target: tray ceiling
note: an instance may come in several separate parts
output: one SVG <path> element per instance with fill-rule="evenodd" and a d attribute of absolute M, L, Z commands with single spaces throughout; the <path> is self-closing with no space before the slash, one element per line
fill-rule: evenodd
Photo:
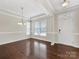
<path fill-rule="evenodd" d="M 24 14 L 22 14 L 26 17 L 30 17 L 42 14 L 50 13 L 54 13 L 52 12 L 56 13 L 61 12 L 67 9 L 71 9 L 75 7 L 79 7 L 79 0 L 69 0 L 69 4 L 66 8 L 62 7 L 63 0 L 0 0 L 0 11 L 4 11 L 12 14 L 21 15 L 21 10 L 22 12 L 21 7 L 24 7 L 24 12 L 23 10 Z"/>

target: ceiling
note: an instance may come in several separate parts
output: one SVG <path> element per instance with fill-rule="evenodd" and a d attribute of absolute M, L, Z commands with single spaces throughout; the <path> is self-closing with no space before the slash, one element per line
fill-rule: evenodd
<path fill-rule="evenodd" d="M 21 8 L 23 7 L 24 8 L 23 11 L 23 15 L 26 17 L 30 17 L 42 14 L 46 13 L 46 10 L 39 4 L 33 0 L 0 0 L 0 11 L 5 12 L 9 12 L 7 13 L 13 14 L 22 15 L 22 11 Z"/>
<path fill-rule="evenodd" d="M 62 6 L 62 5 L 64 1 L 65 0 L 49 0 L 50 4 L 51 3 L 53 9 L 54 7 L 55 12 L 61 12 L 67 10 L 68 9 L 72 10 L 70 9 L 74 9 L 78 7 L 79 9 L 79 0 L 66 0 L 69 1 L 69 5 L 65 7 Z"/>
<path fill-rule="evenodd" d="M 79 0 L 69 0 L 69 4 L 66 8 L 62 7 L 63 0 L 0 0 L 0 12 L 4 12 L 15 15 L 21 15 L 22 13 L 21 7 L 22 8 L 23 6 L 24 10 L 23 8 L 23 13 L 24 17 L 34 17 L 34 16 L 46 14 L 46 15 L 55 13 L 59 13 L 60 12 L 61 13 L 63 11 L 70 9 L 70 10 L 76 8 L 74 7 L 79 7 Z"/>

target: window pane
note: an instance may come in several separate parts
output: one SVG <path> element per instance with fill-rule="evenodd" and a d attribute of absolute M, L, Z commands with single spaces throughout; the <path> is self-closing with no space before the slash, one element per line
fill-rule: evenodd
<path fill-rule="evenodd" d="M 46 36 L 46 21 L 42 21 L 44 22 L 41 22 L 41 31 L 40 35 L 42 36 Z"/>
<path fill-rule="evenodd" d="M 30 22 L 26 22 L 26 34 L 29 35 L 30 35 Z"/>
<path fill-rule="evenodd" d="M 34 35 L 40 35 L 38 36 L 42 35 L 40 36 L 46 36 L 46 21 L 39 21 L 41 22 L 37 21 L 39 22 L 35 22 L 35 31 Z"/>
<path fill-rule="evenodd" d="M 40 34 L 40 22 L 35 22 L 35 33 L 33 34 L 38 35 Z"/>

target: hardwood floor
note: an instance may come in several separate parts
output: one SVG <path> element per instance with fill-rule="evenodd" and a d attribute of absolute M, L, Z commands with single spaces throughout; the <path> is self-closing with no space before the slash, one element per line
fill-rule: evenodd
<path fill-rule="evenodd" d="M 61 44 L 54 44 L 52 47 L 51 42 L 39 40 L 38 39 L 28 38 L 30 39 L 26 39 L 24 40 L 11 43 L 2 45 L 0 45 L 0 59 L 79 59 L 79 52 L 78 54 L 79 50 L 78 48 L 76 48 L 69 46 Z"/>

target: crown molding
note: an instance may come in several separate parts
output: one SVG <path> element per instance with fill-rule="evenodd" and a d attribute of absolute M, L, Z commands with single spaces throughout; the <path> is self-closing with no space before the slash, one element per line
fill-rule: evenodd
<path fill-rule="evenodd" d="M 3 14 L 8 16 L 17 17 L 17 18 L 21 16 L 19 15 L 18 15 L 14 12 L 7 9 L 0 9 L 0 14 Z"/>
<path fill-rule="evenodd" d="M 53 7 L 51 7 L 51 3 L 50 2 L 48 3 L 47 4 L 48 0 L 47 0 L 47 2 L 42 2 L 42 4 L 46 10 L 47 10 L 49 14 L 48 13 L 49 16 L 53 15 L 57 15 L 62 14 L 67 12 L 71 12 L 78 9 L 79 7 L 79 5 L 74 6 L 67 8 L 57 11 L 53 10 Z M 21 18 L 21 15 L 19 15 L 15 12 L 7 9 L 0 8 L 0 14 L 2 14 L 14 17 Z M 33 17 L 32 15 L 32 18 L 35 18 L 37 16 L 38 18 L 38 15 L 37 15 Z M 29 17 L 26 17 L 24 15 L 25 20 L 27 18 L 29 19 Z M 41 2 L 40 1 L 40 3 L 41 3 Z M 50 4 L 49 5 L 49 3 L 50 3 Z"/>
<path fill-rule="evenodd" d="M 7 9 L 0 9 L 0 14 L 1 14 L 13 17 L 20 18 L 23 16 L 16 14 L 15 12 L 14 12 Z M 40 18 L 44 16 L 48 16 L 44 13 L 40 13 L 40 14 L 33 16 L 25 17 L 24 15 L 23 18 L 27 20 L 29 20 L 31 18 L 32 19 L 36 19 Z"/>
<path fill-rule="evenodd" d="M 22 18 L 22 16 L 13 11 L 6 9 L 1 9 L 0 7 L 0 14 L 6 15 L 9 16 L 18 18 Z M 28 19 L 30 17 L 23 16 L 24 19 Z"/>
<path fill-rule="evenodd" d="M 37 0 L 39 4 L 41 4 L 47 12 L 48 15 L 51 16 L 54 14 L 55 10 L 52 6 L 52 5 L 49 0 Z"/>
<path fill-rule="evenodd" d="M 58 15 L 69 12 L 76 11 L 78 8 L 79 10 L 79 5 L 75 5 L 77 6 L 74 6 L 67 8 L 61 10 L 57 12 L 54 13 L 57 15 Z"/>

